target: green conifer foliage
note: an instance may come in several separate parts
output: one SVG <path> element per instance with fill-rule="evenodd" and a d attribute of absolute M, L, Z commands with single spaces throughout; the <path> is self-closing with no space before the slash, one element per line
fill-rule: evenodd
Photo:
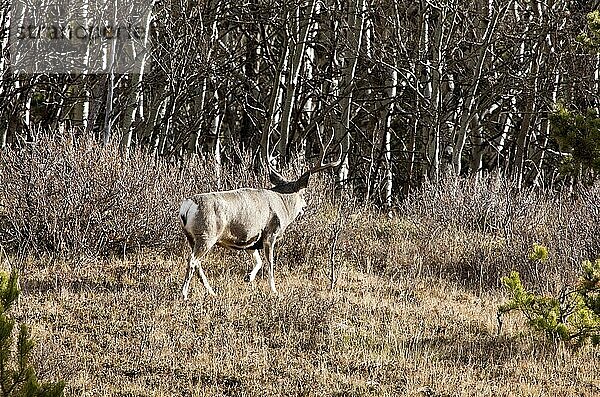
<path fill-rule="evenodd" d="M 563 158 L 561 170 L 564 174 L 572 176 L 578 181 L 582 176 L 585 182 L 591 183 L 595 181 L 600 170 L 600 119 L 599 114 L 600 104 L 596 103 L 589 109 L 578 111 L 569 110 L 564 102 L 558 102 L 554 110 L 549 117 L 552 128 L 552 134 L 558 143 L 562 152 L 570 154 Z M 587 50 L 593 53 L 600 53 L 600 11 L 593 11 L 587 15 L 587 27 L 584 33 L 580 34 L 577 39 Z"/>
<path fill-rule="evenodd" d="M 32 397 L 46 397 L 63 396 L 64 382 L 50 383 L 42 383 L 38 381 L 35 371 L 29 362 L 32 349 L 34 345 L 31 339 L 27 325 L 20 325 L 15 349 L 12 348 L 14 342 L 13 333 L 15 321 L 6 315 L 19 295 L 17 272 L 13 271 L 9 274 L 5 272 L 0 272 L 0 397 L 19 397 L 23 396 Z"/>
<path fill-rule="evenodd" d="M 518 272 L 512 272 L 509 277 L 504 277 L 502 281 L 508 291 L 510 297 L 509 301 L 499 307 L 499 321 L 503 314 L 513 311 L 521 312 L 526 318 L 528 323 L 533 329 L 544 333 L 552 340 L 559 340 L 568 342 L 575 347 L 583 346 L 588 340 L 595 346 L 600 344 L 600 259 L 593 261 L 585 261 L 582 266 L 582 276 L 575 286 L 565 287 L 558 297 L 540 295 L 527 291 L 523 286 Z"/>
<path fill-rule="evenodd" d="M 570 153 L 570 155 L 563 159 L 562 169 L 563 173 L 575 176 L 581 175 L 586 178 L 588 183 L 593 183 L 600 171 L 600 119 L 594 109 L 590 109 L 584 114 L 577 113 L 569 110 L 564 104 L 558 103 L 553 113 L 550 114 L 550 120 L 552 127 L 552 133 L 559 145 L 562 152 Z"/>
<path fill-rule="evenodd" d="M 592 51 L 596 51 L 600 50 L 600 12 L 596 10 L 592 12 L 587 15 L 587 31 L 578 36 L 577 40 L 585 46 Z"/>

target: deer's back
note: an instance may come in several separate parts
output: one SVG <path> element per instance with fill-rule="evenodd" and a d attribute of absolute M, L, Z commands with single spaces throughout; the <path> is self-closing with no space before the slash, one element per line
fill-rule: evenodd
<path fill-rule="evenodd" d="M 261 248 L 262 237 L 273 228 L 279 226 L 280 222 L 281 212 L 286 210 L 281 198 L 277 193 L 264 189 L 239 189 L 230 191 L 198 194 L 183 202 L 180 211 L 184 230 L 191 235 L 206 239 L 215 239 L 217 244 L 232 248 Z"/>

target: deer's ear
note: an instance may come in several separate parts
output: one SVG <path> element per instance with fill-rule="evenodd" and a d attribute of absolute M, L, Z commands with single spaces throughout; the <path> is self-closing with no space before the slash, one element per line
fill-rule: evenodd
<path fill-rule="evenodd" d="M 278 173 L 274 170 L 270 168 L 269 178 L 272 184 L 276 186 L 288 183 L 289 182 Z"/>
<path fill-rule="evenodd" d="M 307 188 L 309 179 L 311 174 L 309 173 L 311 172 L 305 172 L 296 182 L 296 187 L 299 192 L 300 189 L 304 189 Z"/>

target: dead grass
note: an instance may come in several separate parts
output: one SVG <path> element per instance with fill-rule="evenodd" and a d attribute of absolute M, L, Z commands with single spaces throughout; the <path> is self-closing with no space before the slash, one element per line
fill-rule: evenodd
<path fill-rule="evenodd" d="M 310 274 L 303 265 L 282 267 L 277 276 L 281 297 L 271 295 L 262 277 L 251 287 L 241 280 L 248 264 L 247 257 L 218 250 L 206 266 L 219 295 L 209 299 L 196 280 L 188 304 L 178 297 L 184 270 L 184 258 L 164 258 L 140 255 L 128 260 L 30 261 L 22 278 L 23 292 L 18 308 L 17 319 L 31 325 L 37 344 L 34 357 L 41 379 L 67 379 L 66 396 L 254 396 L 258 395 L 357 396 L 488 396 L 513 395 L 591 396 L 600 394 L 599 353 L 587 348 L 577 353 L 548 344 L 523 329 L 519 318 L 509 318 L 501 336 L 496 335 L 496 309 L 503 296 L 491 291 L 478 296 L 458 284 L 430 276 L 387 278 L 346 268 L 334 293 L 327 292 L 327 280 L 321 271 Z"/>
<path fill-rule="evenodd" d="M 310 182 L 309 206 L 303 218 L 292 225 L 278 247 L 276 279 L 281 296 L 273 296 L 260 276 L 252 287 L 241 281 L 252 263 L 245 253 L 213 249 L 204 267 L 218 296 L 208 299 L 197 280 L 193 283 L 190 303 L 179 298 L 187 253 L 176 221 L 177 203 L 191 193 L 245 186 L 266 186 L 266 176 L 253 173 L 250 161 L 223 172 L 219 182 L 210 165 L 191 162 L 179 170 L 141 153 L 133 153 L 129 162 L 123 162 L 116 148 L 100 148 L 89 142 L 47 142 L 21 153 L 5 151 L 0 162 L 0 261 L 21 269 L 22 294 L 16 312 L 17 320 L 30 325 L 37 343 L 34 360 L 41 380 L 65 379 L 67 396 L 540 396 L 600 396 L 600 352 L 587 347 L 577 352 L 547 343 L 543 336 L 532 334 L 518 316 L 506 317 L 502 335 L 497 335 L 496 309 L 504 301 L 499 279 L 513 270 L 519 271 L 525 286 L 543 294 L 554 293 L 577 276 L 582 259 L 595 259 L 600 251 L 600 186 L 593 187 L 574 197 L 556 192 L 516 191 L 507 180 L 492 176 L 481 181 L 453 177 L 414 193 L 391 215 L 356 203 L 355 198 L 334 199 L 332 184 L 316 177 Z M 335 291 L 327 291 L 330 246 L 336 222 L 341 226 L 335 260 L 340 277 Z M 534 242 L 549 247 L 549 260 L 544 264 L 526 259 Z"/>

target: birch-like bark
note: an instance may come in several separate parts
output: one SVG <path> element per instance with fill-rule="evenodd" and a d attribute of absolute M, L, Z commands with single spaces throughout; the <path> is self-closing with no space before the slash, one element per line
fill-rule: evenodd
<path fill-rule="evenodd" d="M 286 36 L 283 46 L 283 51 L 278 69 L 271 92 L 271 96 L 269 110 L 269 116 L 265 127 L 262 134 L 261 143 L 262 159 L 268 164 L 276 166 L 276 154 L 272 153 L 270 148 L 272 136 L 277 130 L 280 124 L 281 118 L 284 90 L 285 76 L 288 72 L 290 54 L 289 49 L 288 41 Z M 280 155 L 285 156 L 285 153 L 279 153 Z"/>
<path fill-rule="evenodd" d="M 392 205 L 393 177 L 392 160 L 392 145 L 391 147 L 392 130 L 391 126 L 398 89 L 398 71 L 395 69 L 391 71 L 391 75 L 389 81 L 389 102 L 386 107 L 385 124 L 383 141 L 384 173 L 385 171 L 383 188 L 385 204 L 389 209 Z"/>
<path fill-rule="evenodd" d="M 596 59 L 594 73 L 594 91 L 596 95 L 597 98 L 600 98 L 600 53 L 599 53 L 597 54 L 596 55 Z M 597 100 L 597 105 L 595 109 L 597 115 L 600 115 L 600 100 Z"/>
<path fill-rule="evenodd" d="M 143 118 L 143 89 L 142 82 L 144 78 L 148 56 L 150 29 L 153 16 L 152 7 L 147 12 L 144 24 L 144 33 L 142 54 L 139 57 L 139 62 L 137 62 L 133 72 L 130 74 L 132 90 L 129 95 L 123 121 L 123 126 L 124 134 L 121 143 L 121 149 L 125 157 L 128 158 L 132 142 L 133 133 L 135 128 L 136 116 L 141 119 Z M 135 57 L 135 43 L 132 42 L 132 52 Z"/>
<path fill-rule="evenodd" d="M 503 160 L 503 155 L 505 151 L 507 140 L 511 131 L 515 128 L 515 124 L 514 115 L 518 113 L 516 106 L 516 97 L 512 96 L 508 104 L 508 110 L 501 114 L 498 123 L 501 128 L 501 135 L 494 140 L 494 156 L 491 162 L 496 168 L 506 174 L 508 169 L 508 163 L 506 155 Z"/>
<path fill-rule="evenodd" d="M 529 66 L 525 72 L 526 82 L 531 81 L 531 87 L 527 87 L 527 82 L 525 85 L 523 96 L 525 100 L 525 105 L 522 114 L 522 121 L 517 135 L 514 165 L 514 174 L 516 181 L 517 189 L 521 189 L 524 181 L 525 165 L 528 155 L 529 144 L 531 137 L 532 129 L 535 123 L 536 112 L 538 105 L 538 92 L 541 78 L 540 73 L 540 66 L 543 60 L 543 56 L 547 42 L 546 37 L 542 36 L 533 44 L 532 55 Z M 531 18 L 543 23 L 541 5 L 532 0 L 531 5 Z"/>
<path fill-rule="evenodd" d="M 170 109 L 172 106 L 172 95 L 169 95 L 161 101 L 159 106 L 157 106 L 157 111 L 155 115 L 155 119 L 152 124 L 153 126 L 151 134 L 152 150 L 153 154 L 157 157 L 163 154 L 167 135 L 170 128 L 171 118 L 170 113 Z"/>
<path fill-rule="evenodd" d="M 28 89 L 23 91 L 22 97 L 24 97 L 24 106 L 23 113 L 24 111 L 23 120 L 23 125 L 25 128 L 27 135 L 27 141 L 34 141 L 33 131 L 31 124 L 31 97 L 30 86 Z"/>
<path fill-rule="evenodd" d="M 221 107 L 220 102 L 221 102 L 218 89 L 215 89 L 213 99 L 215 104 L 216 110 L 215 115 L 212 126 L 211 131 L 214 138 L 213 151 L 213 155 L 216 165 L 215 169 L 217 186 L 220 190 L 221 187 L 221 169 L 222 163 L 221 152 L 222 148 L 221 141 L 221 128 L 223 116 L 223 111 Z"/>
<path fill-rule="evenodd" d="M 420 93 L 417 103 L 417 111 L 420 127 L 420 137 L 426 144 L 422 151 L 423 156 L 428 163 L 431 164 L 428 151 L 430 130 L 427 126 L 426 120 L 429 119 L 428 111 L 431 105 L 431 97 L 432 87 L 431 70 L 430 62 L 428 58 L 428 52 L 431 47 L 430 30 L 431 5 L 427 2 L 422 10 L 421 27 L 419 38 L 419 53 L 418 58 L 419 62 L 415 63 L 416 68 L 415 73 L 420 79 L 418 86 Z M 420 179 L 427 178 L 428 167 L 422 167 Z"/>
<path fill-rule="evenodd" d="M 103 138 L 103 145 L 108 145 L 112 137 L 113 109 L 115 78 L 115 60 L 117 39 L 110 40 L 110 46 L 106 46 L 106 61 L 107 59 L 106 67 L 108 72 L 107 79 L 105 111 L 104 129 Z M 117 8 L 116 4 L 113 4 L 114 12 L 113 17 L 113 21 L 117 21 Z"/>
<path fill-rule="evenodd" d="M 455 146 L 453 153 L 453 163 L 456 174 L 460 176 L 461 170 L 461 161 L 467 135 L 467 131 L 471 117 L 473 116 L 475 109 L 476 97 L 483 72 L 483 68 L 487 57 L 487 53 L 491 43 L 496 27 L 501 15 L 509 8 L 513 0 L 509 0 L 503 7 L 497 10 L 495 8 L 495 0 L 488 0 L 488 21 L 484 35 L 481 40 L 481 46 L 477 52 L 476 65 L 474 69 L 472 83 L 467 93 L 466 97 L 459 120 L 459 124 L 456 130 Z"/>
<path fill-rule="evenodd" d="M 86 54 L 84 60 L 84 72 L 82 78 L 82 86 L 83 90 L 82 95 L 83 100 L 82 109 L 82 121 L 84 131 L 89 135 L 91 135 L 94 129 L 95 120 L 98 112 L 99 104 L 97 98 L 100 98 L 96 91 L 100 90 L 96 75 L 94 75 L 90 69 L 91 46 L 88 45 L 86 49 Z M 90 4 L 89 0 L 82 0 L 82 16 L 84 26 L 89 26 Z"/>
<path fill-rule="evenodd" d="M 115 74 L 112 65 L 111 70 L 107 76 L 106 80 L 107 84 L 105 111 L 104 125 L 103 142 L 104 146 L 108 145 L 112 137 L 113 112 L 112 111 L 113 107 L 114 95 L 114 88 Z M 115 64 L 113 63 L 110 64 L 113 65 Z"/>
<path fill-rule="evenodd" d="M 543 172 L 545 159 L 547 154 L 547 147 L 551 133 L 550 128 L 551 126 L 548 117 L 545 117 L 541 126 L 542 140 L 539 151 L 539 157 L 536 162 L 536 175 L 534 179 L 534 185 L 541 186 L 544 182 L 544 176 Z M 552 73 L 553 75 L 553 82 L 551 94 L 551 102 L 550 106 L 554 106 L 558 100 L 558 93 L 561 80 L 561 73 L 559 68 L 555 68 Z M 545 55 L 547 59 L 553 54 L 558 52 L 555 40 L 551 34 L 547 34 L 546 38 Z M 600 54 L 596 54 L 595 84 L 599 85 Z M 596 86 L 595 94 L 600 98 L 600 87 Z M 563 21 L 559 29 L 563 28 L 567 21 Z M 596 110 L 597 114 L 600 109 L 600 102 Z M 562 11 L 564 12 L 566 5 L 563 4 L 563 8 Z M 559 46 L 562 44 L 559 40 Z"/>
<path fill-rule="evenodd" d="M 355 82 L 354 81 L 359 53 L 360 52 L 365 22 L 366 0 L 354 0 L 349 7 L 347 41 L 348 49 L 341 54 L 344 60 L 343 74 L 339 85 L 342 90 L 342 99 L 340 103 L 342 114 L 341 120 L 335 124 L 335 138 L 336 142 L 340 142 L 342 146 L 342 162 L 338 171 L 338 183 L 341 185 L 345 184 L 348 179 L 349 169 L 349 160 L 348 153 L 350 145 L 350 128 L 352 99 Z"/>
<path fill-rule="evenodd" d="M 314 69 L 318 63 L 322 62 L 322 60 L 317 58 L 317 54 L 314 47 L 309 45 L 308 44 L 314 42 L 320 29 L 320 15 L 322 11 L 322 2 L 316 2 L 313 15 L 314 15 L 314 19 L 311 23 L 307 37 L 307 46 L 305 50 L 306 54 L 306 61 L 304 64 L 304 68 L 306 81 L 312 81 L 313 77 L 315 73 Z M 315 100 L 313 95 L 309 95 L 306 100 L 304 107 L 303 112 L 306 117 L 306 125 L 310 125 L 317 120 L 315 120 L 319 101 Z M 298 164 L 303 165 L 305 161 L 307 153 L 307 131 L 299 131 L 295 138 L 298 142 Z"/>
<path fill-rule="evenodd" d="M 309 6 L 307 17 L 303 21 L 301 18 L 301 2 L 296 9 L 296 19 L 299 27 L 297 35 L 292 35 L 296 41 L 293 47 L 293 54 L 291 57 L 290 71 L 286 79 L 286 93 L 281 116 L 280 131 L 280 137 L 278 143 L 278 152 L 285 158 L 289 142 L 290 126 L 292 115 L 293 106 L 296 101 L 296 95 L 299 78 L 303 63 L 309 31 L 312 24 L 313 17 L 317 0 L 312 0 Z M 288 38 L 288 46 L 290 45 Z"/>
<path fill-rule="evenodd" d="M 442 75 L 442 47 L 444 30 L 444 26 L 447 17 L 446 12 L 446 7 L 441 7 L 433 10 L 437 16 L 433 33 L 433 37 L 430 44 L 432 48 L 432 62 L 427 61 L 426 66 L 429 71 L 425 74 L 431 77 L 427 85 L 426 96 L 429 100 L 428 112 L 431 115 L 430 120 L 429 130 L 426 137 L 428 143 L 427 152 L 427 156 L 429 164 L 429 178 L 436 183 L 439 181 L 440 169 L 440 130 L 441 124 L 440 112 L 441 92 L 440 88 Z"/>
<path fill-rule="evenodd" d="M 164 82 L 155 85 L 152 101 L 149 106 L 148 109 L 145 126 L 143 133 L 143 138 L 148 140 L 151 144 L 153 151 L 156 146 L 154 143 L 157 131 L 162 120 L 161 111 L 163 111 L 168 95 L 166 92 L 167 88 Z"/>
<path fill-rule="evenodd" d="M 223 2 L 218 0 L 212 19 L 211 32 L 208 45 L 208 50 L 206 56 L 206 61 L 209 65 L 214 62 L 213 57 L 215 47 L 218 45 L 219 35 L 218 23 L 221 18 Z M 203 113 L 206 106 L 206 101 L 209 95 L 209 89 L 211 81 L 215 83 L 213 76 L 207 76 L 203 78 L 201 95 L 195 99 L 193 105 L 196 112 Z M 198 146 L 198 139 L 200 135 L 200 131 L 194 130 L 191 135 L 187 145 L 187 152 L 192 155 L 197 154 L 199 149 Z M 213 97 L 218 98 L 217 88 L 215 84 Z"/>
<path fill-rule="evenodd" d="M 471 172 L 475 175 L 475 179 L 479 181 L 483 164 L 483 133 L 482 128 L 480 124 L 480 118 L 479 114 L 475 113 L 470 123 L 471 127 L 470 128 L 472 132 L 471 135 L 471 141 L 472 145 L 471 150 L 471 162 L 470 166 Z M 486 117 L 483 114 L 481 118 Z"/>

